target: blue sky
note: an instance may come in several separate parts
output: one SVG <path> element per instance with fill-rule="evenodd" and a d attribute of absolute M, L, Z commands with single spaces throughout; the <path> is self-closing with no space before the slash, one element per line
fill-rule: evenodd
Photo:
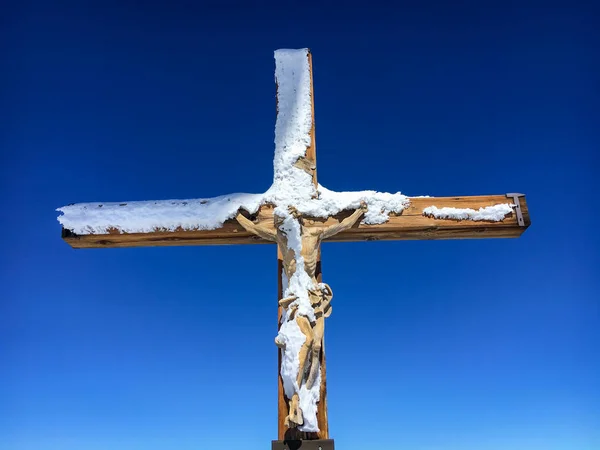
<path fill-rule="evenodd" d="M 599 247 L 595 210 L 598 200 L 598 39 L 596 10 L 574 0 L 565 3 L 447 2 L 412 5 L 279 3 L 187 2 L 137 5 L 133 2 L 18 2 L 5 8 L 0 19 L 2 109 L 0 181 L 4 243 L 0 255 L 0 448 L 10 450 L 139 450 L 232 448 L 263 449 L 276 437 L 276 260 L 273 246 L 152 248 L 75 251 L 62 242 L 54 208 L 73 202 L 207 197 L 233 192 L 263 192 L 271 183 L 275 102 L 273 49 L 311 47 L 314 59 L 319 182 L 333 190 L 371 189 L 433 196 L 526 193 L 534 225 L 518 240 L 380 242 L 323 245 L 323 277 L 335 291 L 334 310 L 326 325 L 330 429 L 339 449 L 380 448 L 422 450 L 590 450 L 600 448 Z"/>

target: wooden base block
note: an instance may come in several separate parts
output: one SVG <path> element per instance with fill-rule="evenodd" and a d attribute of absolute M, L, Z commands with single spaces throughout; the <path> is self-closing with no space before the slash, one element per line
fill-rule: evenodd
<path fill-rule="evenodd" d="M 279 440 L 275 441 L 272 441 L 272 450 L 334 450 L 334 441 L 331 439 L 323 439 L 319 440 L 287 440 L 283 441 Z"/>

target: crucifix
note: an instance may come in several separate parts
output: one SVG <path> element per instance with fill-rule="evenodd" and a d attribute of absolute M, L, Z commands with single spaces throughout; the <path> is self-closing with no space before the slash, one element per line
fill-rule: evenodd
<path fill-rule="evenodd" d="M 278 332 L 275 338 L 279 356 L 278 399 L 278 440 L 272 442 L 273 449 L 289 449 L 301 443 L 308 449 L 333 449 L 333 442 L 329 437 L 324 339 L 325 319 L 331 315 L 333 291 L 321 278 L 320 243 L 380 240 L 499 238 L 519 237 L 531 223 L 523 194 L 492 195 L 461 197 L 415 197 L 371 191 L 341 192 L 330 191 L 317 183 L 312 66 L 312 56 L 308 49 L 276 51 L 277 115 L 275 137 L 274 180 L 268 191 L 262 194 L 233 194 L 207 199 L 73 204 L 60 208 L 63 239 L 74 248 L 98 248 L 189 245 L 276 244 L 278 253 Z"/>

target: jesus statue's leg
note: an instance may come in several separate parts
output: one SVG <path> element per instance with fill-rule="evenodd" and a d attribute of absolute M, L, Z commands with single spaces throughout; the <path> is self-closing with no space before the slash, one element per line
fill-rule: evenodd
<path fill-rule="evenodd" d="M 306 382 L 306 387 L 311 390 L 316 380 L 318 374 L 319 368 L 319 359 L 322 345 L 322 341 L 324 333 L 324 317 L 322 316 L 317 318 L 316 323 L 312 331 L 313 335 L 312 352 L 311 351 L 312 360 L 310 366 L 310 372 L 308 378 Z"/>
<path fill-rule="evenodd" d="M 299 397 L 297 393 L 295 393 L 290 401 L 289 406 L 289 414 L 285 420 L 285 427 L 292 428 L 303 424 L 303 418 L 302 411 L 299 406 Z"/>
<path fill-rule="evenodd" d="M 302 333 L 306 336 L 306 340 L 300 350 L 299 355 L 299 369 L 297 377 L 297 381 L 298 387 L 300 387 L 305 373 L 307 369 L 307 365 L 309 358 L 310 353 L 313 345 L 313 331 L 310 322 L 307 317 L 299 315 L 300 316 L 296 316 L 296 321 Z"/>

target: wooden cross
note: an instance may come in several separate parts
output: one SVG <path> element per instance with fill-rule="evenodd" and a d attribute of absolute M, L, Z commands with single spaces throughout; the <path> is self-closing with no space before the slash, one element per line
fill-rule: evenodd
<path fill-rule="evenodd" d="M 328 241 L 344 242 L 378 240 L 418 240 L 486 238 L 518 238 L 530 224 L 526 200 L 521 194 L 460 197 L 410 197 L 410 204 L 399 214 L 391 214 L 385 223 L 371 224 L 359 223 L 331 237 Z M 76 233 L 67 226 L 63 226 L 62 237 L 72 248 L 95 248 L 163 246 L 244 244 L 260 244 L 269 242 L 242 227 L 232 216 L 215 229 L 203 229 L 180 227 L 155 226 L 144 232 L 123 232 L 123 226 L 117 221 L 107 226 L 105 231 L 99 233 L 91 227 L 84 233 Z M 289 405 L 284 390 L 281 375 L 278 384 L 278 439 L 299 439 L 310 440 L 329 439 L 326 390 L 325 351 L 323 346 L 320 354 L 321 382 L 317 416 L 319 432 L 311 433 L 300 433 L 286 427 L 285 420 L 289 413 Z M 303 55 L 308 59 L 311 111 L 310 144 L 306 149 L 305 155 L 296 161 L 302 169 L 311 174 L 313 184 L 317 187 L 316 157 L 312 79 L 312 56 L 307 49 Z M 264 204 L 250 217 L 255 225 L 275 230 L 274 211 L 276 204 Z M 349 216 L 351 211 L 343 211 L 331 217 L 307 217 L 304 223 L 308 227 L 319 227 L 336 225 Z M 486 216 L 475 218 L 480 208 L 488 208 L 501 204 L 512 204 L 510 211 L 500 221 L 485 220 Z M 278 299 L 282 299 L 284 282 L 282 278 L 283 266 L 281 251 L 278 247 Z M 110 209 L 101 204 L 94 204 L 95 217 Z M 321 282 L 320 254 L 316 271 L 317 280 Z M 128 206 L 124 203 L 111 206 L 116 209 Z M 282 314 L 282 306 L 278 307 L 278 324 Z M 186 202 L 181 202 L 176 206 L 185 208 Z M 437 207 L 438 214 L 431 211 L 431 207 Z M 279 368 L 281 368 L 281 352 L 279 352 Z M 446 210 L 440 208 L 459 208 Z M 280 94 L 278 89 L 278 103 Z"/>

